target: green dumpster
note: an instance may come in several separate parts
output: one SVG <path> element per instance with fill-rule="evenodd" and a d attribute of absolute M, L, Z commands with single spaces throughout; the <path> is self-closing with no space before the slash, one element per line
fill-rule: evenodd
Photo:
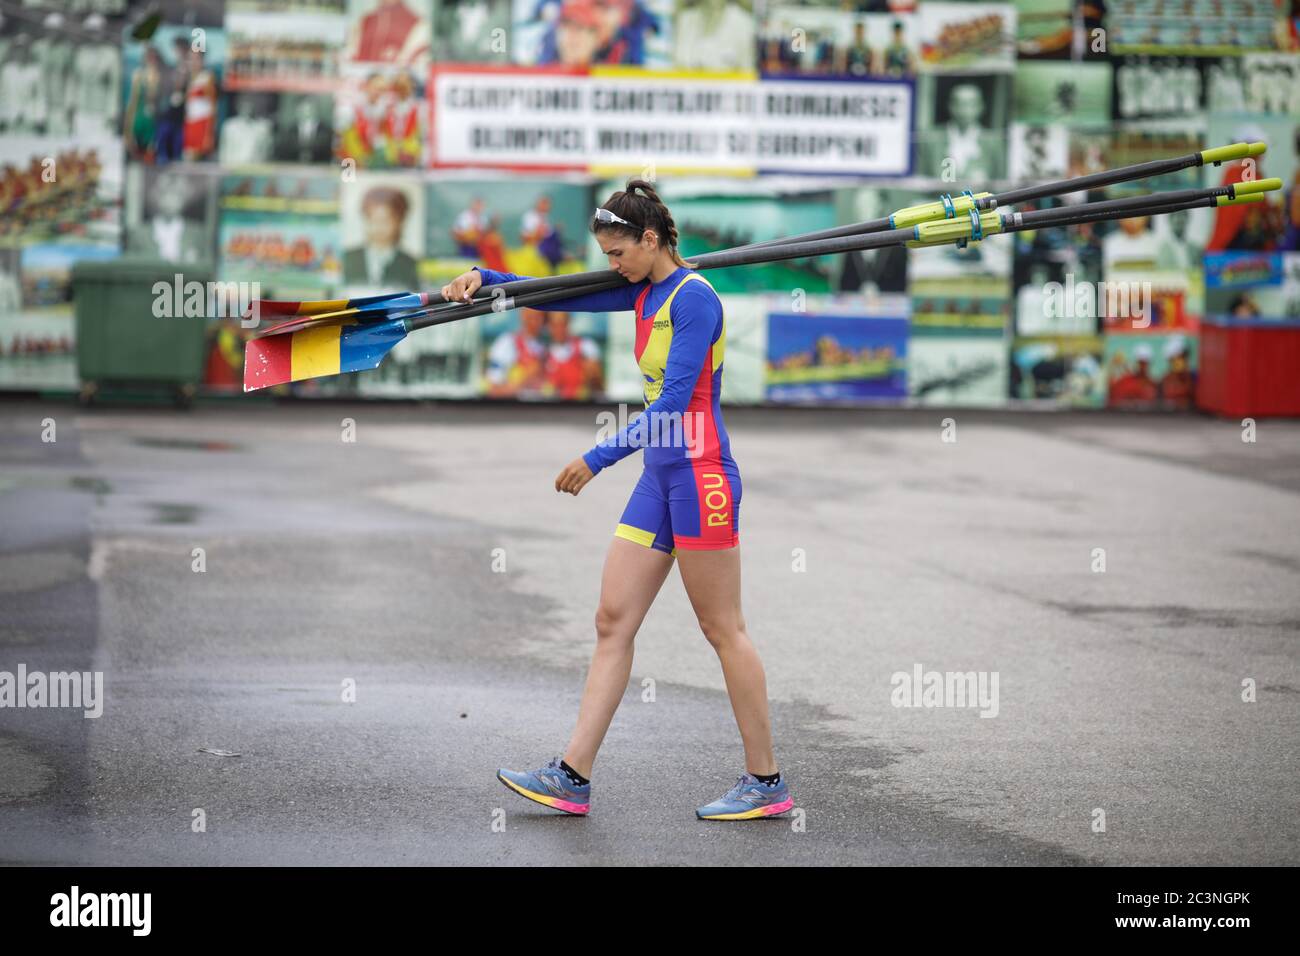
<path fill-rule="evenodd" d="M 204 303 L 215 273 L 211 264 L 180 264 L 154 258 L 121 258 L 103 261 L 85 260 L 75 263 L 72 273 L 76 328 L 77 358 L 82 400 L 87 402 L 104 387 L 141 388 L 164 391 L 186 403 L 193 396 L 203 378 L 207 321 L 205 308 L 197 308 L 200 294 Z"/>

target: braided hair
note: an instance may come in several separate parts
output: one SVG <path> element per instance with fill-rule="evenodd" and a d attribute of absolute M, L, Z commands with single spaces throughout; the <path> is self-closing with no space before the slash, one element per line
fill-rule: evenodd
<path fill-rule="evenodd" d="M 628 180 L 625 190 L 613 193 L 602 207 L 622 218 L 655 232 L 677 266 L 695 268 L 694 264 L 683 259 L 678 250 L 678 234 L 672 215 L 649 182 L 641 179 Z M 613 230 L 638 241 L 643 231 L 616 223 L 596 223 L 592 226 L 594 232 Z"/>

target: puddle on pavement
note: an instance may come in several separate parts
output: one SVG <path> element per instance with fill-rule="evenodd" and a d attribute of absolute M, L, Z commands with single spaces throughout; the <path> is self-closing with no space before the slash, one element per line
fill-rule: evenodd
<path fill-rule="evenodd" d="M 74 489 L 102 496 L 111 492 L 112 488 L 111 484 L 103 479 L 93 476 L 75 476 L 69 479 L 69 483 Z"/>
<path fill-rule="evenodd" d="M 190 504 L 178 503 L 150 502 L 149 506 L 154 510 L 154 523 L 161 524 L 194 524 L 200 510 L 199 506 Z"/>

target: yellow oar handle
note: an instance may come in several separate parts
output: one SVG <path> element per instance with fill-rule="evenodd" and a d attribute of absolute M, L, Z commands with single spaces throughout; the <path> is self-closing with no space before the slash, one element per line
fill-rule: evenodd
<path fill-rule="evenodd" d="M 1218 163 L 1246 158 L 1261 155 L 1266 152 L 1267 146 L 1264 142 L 1255 142 L 1253 143 L 1237 143 L 1205 150 L 1200 153 L 1203 164 Z"/>
<path fill-rule="evenodd" d="M 1251 193 L 1253 194 L 1240 195 L 1235 198 L 1230 198 L 1226 196 L 1222 196 L 1216 197 L 1216 203 L 1220 206 L 1229 206 L 1261 202 L 1265 201 L 1262 193 Z"/>
<path fill-rule="evenodd" d="M 917 238 L 906 243 L 910 247 L 944 244 L 972 237 L 972 223 L 969 212 L 956 218 L 917 224 L 915 228 Z M 980 214 L 979 219 L 984 236 L 1002 232 L 1002 216 L 994 209 Z"/>
<path fill-rule="evenodd" d="M 1282 179 L 1274 177 L 1260 180 L 1250 180 L 1232 184 L 1235 196 L 1240 197 L 1244 195 L 1257 194 L 1282 189 Z"/>
<path fill-rule="evenodd" d="M 944 203 L 940 200 L 919 205 L 902 208 L 891 214 L 891 228 L 903 228 L 935 220 L 944 219 L 947 215 Z M 964 195 L 952 197 L 953 211 L 959 215 L 967 214 L 972 207 L 971 197 Z M 976 199 L 991 197 L 992 193 L 982 192 L 974 195 Z"/>

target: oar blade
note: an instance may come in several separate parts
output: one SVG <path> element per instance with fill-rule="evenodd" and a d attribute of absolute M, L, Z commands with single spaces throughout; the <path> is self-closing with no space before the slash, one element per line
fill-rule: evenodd
<path fill-rule="evenodd" d="M 287 316 L 318 316 L 350 309 L 368 310 L 373 307 L 380 307 L 395 300 L 403 300 L 428 302 L 428 295 L 408 292 L 396 292 L 350 299 L 314 300 L 256 300 L 250 305 L 249 314 L 268 317 Z"/>
<path fill-rule="evenodd" d="M 314 326 L 287 334 L 253 339 L 247 342 L 245 349 L 244 391 L 249 392 L 292 382 L 376 368 L 392 348 L 407 335 L 406 326 L 401 319 L 360 325 L 354 321 L 343 321 Z"/>

